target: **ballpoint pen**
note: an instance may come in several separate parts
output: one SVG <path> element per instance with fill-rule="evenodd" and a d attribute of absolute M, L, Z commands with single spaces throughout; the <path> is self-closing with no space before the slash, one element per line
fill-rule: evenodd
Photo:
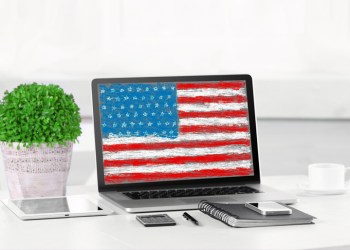
<path fill-rule="evenodd" d="M 199 222 L 186 212 L 185 213 L 184 211 L 183 216 L 186 220 L 190 220 L 192 222 L 196 225 L 199 225 Z"/>

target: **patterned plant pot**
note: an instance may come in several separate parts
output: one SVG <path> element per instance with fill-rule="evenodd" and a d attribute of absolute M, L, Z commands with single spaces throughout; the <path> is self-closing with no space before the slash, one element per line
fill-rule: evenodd
<path fill-rule="evenodd" d="M 44 144 L 38 147 L 34 146 L 27 148 L 21 147 L 18 150 L 15 144 L 11 147 L 4 143 L 1 143 L 1 148 L 3 156 L 8 187 L 11 198 L 15 199 L 37 197 L 60 196 L 64 196 L 66 193 L 66 185 L 71 162 L 73 143 L 69 143 L 66 147 L 58 144 L 53 147 L 49 147 Z"/>

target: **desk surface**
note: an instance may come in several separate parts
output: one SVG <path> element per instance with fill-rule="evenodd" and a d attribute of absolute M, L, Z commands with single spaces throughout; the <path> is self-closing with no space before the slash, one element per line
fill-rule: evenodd
<path fill-rule="evenodd" d="M 0 208 L 0 249 L 303 249 L 346 245 L 350 245 L 350 215 L 349 211 L 350 205 L 350 193 L 332 196 L 308 196 L 301 194 L 298 185 L 307 179 L 303 176 L 276 176 L 263 178 L 263 183 L 297 195 L 300 201 L 293 206 L 318 218 L 315 225 L 286 226 L 280 227 L 250 228 L 231 228 L 197 211 L 188 212 L 200 222 L 200 226 L 196 226 L 188 221 L 182 219 L 182 212 L 167 212 L 177 222 L 177 226 L 167 227 L 145 228 L 135 219 L 135 214 L 128 214 L 113 206 L 117 214 L 109 216 L 29 221 L 21 221 L 1 203 Z M 68 194 L 88 194 L 97 198 L 97 188 L 92 186 L 73 186 L 68 188 Z M 5 199 L 6 193 L 2 192 L 0 197 Z"/>

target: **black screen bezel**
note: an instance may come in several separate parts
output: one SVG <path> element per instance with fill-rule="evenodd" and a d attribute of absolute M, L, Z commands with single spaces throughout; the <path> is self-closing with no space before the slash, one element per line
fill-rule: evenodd
<path fill-rule="evenodd" d="M 248 183 L 260 183 L 260 171 L 258 155 L 257 135 L 253 94 L 252 79 L 250 75 L 245 74 L 243 75 L 216 75 L 194 76 L 179 76 L 157 77 L 118 78 L 108 78 L 94 79 L 92 82 L 92 95 L 93 103 L 94 123 L 95 139 L 96 157 L 98 184 L 99 191 L 116 191 L 139 190 L 158 188 L 185 187 L 189 187 L 198 185 L 202 186 L 209 185 L 218 185 Z M 103 157 L 102 146 L 102 137 L 100 120 L 99 101 L 99 93 L 98 88 L 99 84 L 122 83 L 140 83 L 161 82 L 212 81 L 228 81 L 231 80 L 241 80 L 246 82 L 247 101 L 248 105 L 250 134 L 254 176 L 240 176 L 213 178 L 169 181 L 133 183 L 111 184 L 105 184 L 104 177 Z"/>

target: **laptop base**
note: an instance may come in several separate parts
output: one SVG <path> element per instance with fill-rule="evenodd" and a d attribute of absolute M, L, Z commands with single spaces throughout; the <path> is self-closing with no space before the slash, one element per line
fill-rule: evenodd
<path fill-rule="evenodd" d="M 296 196 L 282 192 L 266 186 L 257 184 L 252 185 L 246 185 L 261 191 L 260 193 L 242 194 L 228 195 L 208 196 L 186 197 L 173 198 L 153 199 L 134 200 L 121 193 L 116 191 L 100 192 L 101 196 L 126 211 L 130 213 L 152 212 L 167 211 L 185 210 L 198 209 L 198 203 L 203 200 L 206 200 L 211 202 L 234 203 L 256 202 L 265 201 L 274 201 L 288 204 L 292 204 L 297 202 Z"/>

